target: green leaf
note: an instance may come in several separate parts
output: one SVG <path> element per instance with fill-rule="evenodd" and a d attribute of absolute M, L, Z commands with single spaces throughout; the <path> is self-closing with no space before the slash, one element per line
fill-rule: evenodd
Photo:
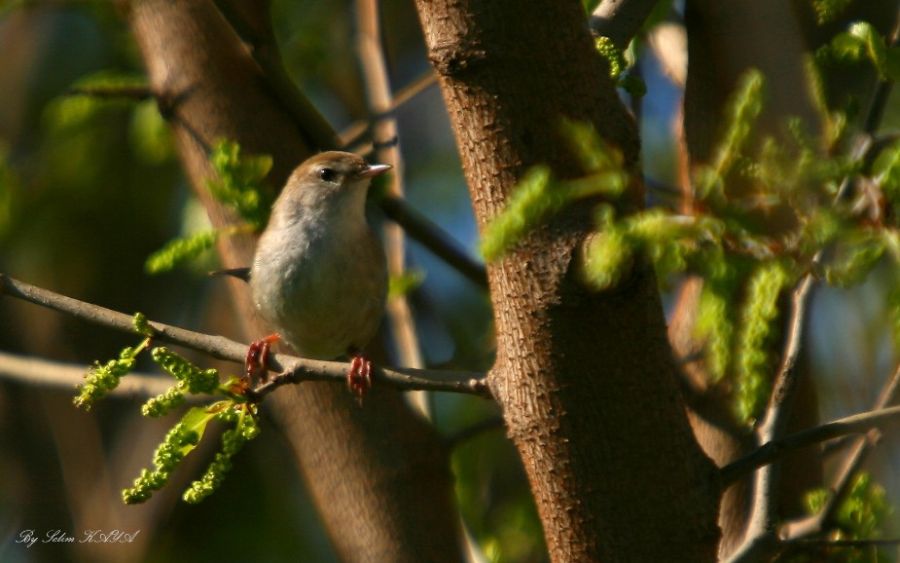
<path fill-rule="evenodd" d="M 527 172 L 515 189 L 506 208 L 486 226 L 481 246 L 482 253 L 487 261 L 496 260 L 523 238 L 530 229 L 557 207 L 558 203 L 552 196 L 549 189 L 551 177 L 549 166 L 535 166 Z"/>
<path fill-rule="evenodd" d="M 810 0 L 816 16 L 817 24 L 822 25 L 834 21 L 852 4 L 853 0 Z"/>
<path fill-rule="evenodd" d="M 416 269 L 403 272 L 400 276 L 391 276 L 389 280 L 388 296 L 388 300 L 406 295 L 420 286 L 423 282 L 425 278 L 425 273 L 421 270 Z"/>
<path fill-rule="evenodd" d="M 887 248 L 887 239 L 883 237 L 877 232 L 873 232 L 866 229 L 854 229 L 844 233 L 834 251 L 834 255 L 824 268 L 825 278 L 830 285 L 841 287 L 848 287 L 860 283 L 874 267 Z"/>
<path fill-rule="evenodd" d="M 582 4 L 586 14 L 590 16 L 601 2 L 601 0 L 582 0 Z"/>
<path fill-rule="evenodd" d="M 174 150 L 171 134 L 167 123 L 160 114 L 156 100 L 151 99 L 138 103 L 133 112 L 129 134 L 130 141 L 136 152 L 145 162 L 152 164 L 159 164 L 174 156 Z"/>
<path fill-rule="evenodd" d="M 216 229 L 193 234 L 187 237 L 174 239 L 148 257 L 145 263 L 145 270 L 150 274 L 157 274 L 170 271 L 180 264 L 196 258 L 214 246 L 219 233 Z"/>
<path fill-rule="evenodd" d="M 92 95 L 88 93 L 71 94 L 67 93 L 50 102 L 45 110 L 44 118 L 48 126 L 54 130 L 70 129 L 84 125 L 100 111 L 106 108 L 120 107 L 128 107 L 139 101 L 133 95 Z M 140 75 L 105 70 L 80 78 L 71 87 L 87 91 L 103 89 L 108 92 L 113 92 L 118 89 L 124 92 L 148 87 L 146 78 Z"/>
<path fill-rule="evenodd" d="M 607 172 L 624 173 L 623 157 L 620 151 L 602 139 L 592 124 L 568 119 L 564 119 L 560 126 L 561 133 L 568 143 L 570 148 L 578 159 L 585 173 L 589 175 Z M 617 184 L 610 188 L 605 195 L 618 196 L 625 185 Z"/>
<path fill-rule="evenodd" d="M 887 48 L 884 39 L 872 25 L 866 22 L 856 22 L 851 25 L 848 31 L 849 35 L 859 40 L 864 48 L 866 54 L 876 69 L 881 79 L 886 80 L 888 76 L 887 67 Z"/>
<path fill-rule="evenodd" d="M 199 443 L 205 432 L 209 422 L 215 418 L 217 408 L 224 405 L 231 404 L 227 401 L 221 401 L 209 406 L 192 407 L 186 412 L 181 421 L 187 431 L 193 435 L 191 440 L 181 445 L 178 451 L 183 458 L 194 449 Z"/>
<path fill-rule="evenodd" d="M 635 246 L 628 236 L 624 229 L 613 226 L 589 236 L 582 248 L 583 274 L 587 283 L 598 290 L 608 289 L 616 285 L 631 265 Z"/>
<path fill-rule="evenodd" d="M 263 182 L 274 164 L 270 155 L 242 155 L 240 146 L 235 142 L 221 139 L 215 146 L 210 157 L 211 164 L 217 174 L 217 178 L 208 182 L 208 187 L 215 198 L 236 211 L 239 215 L 256 229 L 261 229 L 267 220 L 271 202 L 269 195 L 263 188 Z"/>

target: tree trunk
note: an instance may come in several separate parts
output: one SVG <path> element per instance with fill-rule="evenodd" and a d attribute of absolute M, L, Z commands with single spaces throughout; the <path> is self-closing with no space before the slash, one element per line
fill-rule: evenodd
<path fill-rule="evenodd" d="M 434 431 L 410 412 L 398 393 L 374 391 L 363 409 L 358 408 L 342 385 L 308 383 L 278 390 L 265 404 L 265 408 L 275 407 L 339 557 L 348 561 L 460 561 L 462 557 L 447 456 Z M 204 0 L 139 0 L 129 4 L 128 18 L 144 59 L 153 90 L 164 97 L 187 174 L 217 227 L 233 219 L 209 195 L 205 184 L 212 174 L 207 161 L 207 148 L 221 138 L 236 140 L 247 153 L 272 154 L 275 164 L 270 179 L 273 186 L 280 186 L 294 166 L 315 150 L 307 142 L 303 123 L 296 123 L 271 88 L 249 54 L 212 2 Z M 225 264 L 233 267 L 250 264 L 254 240 L 232 236 L 219 245 Z M 246 287 L 236 286 L 233 296 L 249 334 L 258 336 L 269 333 L 254 316 Z M 267 25 L 266 3 L 249 2 L 236 6 L 251 26 Z"/>
<path fill-rule="evenodd" d="M 512 438 L 525 464 L 553 561 L 714 561 L 718 536 L 716 517 L 719 492 L 713 464 L 705 457 L 692 436 L 678 389 L 655 278 L 642 266 L 617 290 L 597 293 L 578 283 L 576 250 L 590 229 L 590 209 L 572 209 L 533 230 L 515 250 L 489 268 L 497 338 L 497 362 L 489 377 Z M 558 130 L 562 117 L 591 122 L 604 137 L 622 149 L 631 170 L 637 172 L 638 141 L 634 123 L 618 100 L 605 63 L 593 50 L 580 2 L 552 0 L 475 2 L 468 0 L 416 0 L 431 60 L 439 75 L 480 227 L 501 211 L 518 179 L 531 164 L 548 163 L 559 177 L 573 177 L 580 172 Z"/>

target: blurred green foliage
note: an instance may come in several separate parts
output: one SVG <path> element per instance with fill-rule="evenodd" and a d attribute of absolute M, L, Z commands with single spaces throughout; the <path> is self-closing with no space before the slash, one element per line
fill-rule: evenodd
<path fill-rule="evenodd" d="M 874 481 L 868 472 L 862 471 L 854 478 L 846 497 L 838 508 L 834 517 L 837 528 L 828 536 L 830 540 L 854 540 L 879 539 L 883 537 L 882 531 L 886 520 L 892 511 L 888 503 L 884 488 Z M 821 561 L 849 563 L 884 562 L 895 560 L 888 556 L 885 549 L 880 549 L 876 546 L 861 546 L 857 547 L 845 547 L 821 548 L 819 556 Z M 832 493 L 825 489 L 817 489 L 806 493 L 805 502 L 808 511 L 812 516 L 823 510 L 827 501 Z"/>

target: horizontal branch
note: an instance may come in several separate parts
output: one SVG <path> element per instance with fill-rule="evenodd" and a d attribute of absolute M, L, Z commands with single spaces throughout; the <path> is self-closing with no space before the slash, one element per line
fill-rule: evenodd
<path fill-rule="evenodd" d="M 747 455 L 723 467 L 720 472 L 722 482 L 726 485 L 731 484 L 759 468 L 774 462 L 790 451 L 808 446 L 840 436 L 863 433 L 900 417 L 900 405 L 882 409 L 860 413 L 835 420 L 815 427 L 800 431 L 766 443 Z"/>
<path fill-rule="evenodd" d="M 0 351 L 0 378 L 26 384 L 71 390 L 83 381 L 89 367 L 79 364 L 55 361 L 8 353 Z M 131 372 L 128 378 L 122 380 L 119 386 L 108 395 L 110 396 L 147 398 L 161 394 L 168 390 L 175 382 L 171 377 Z"/>
<path fill-rule="evenodd" d="M 126 332 L 134 332 L 132 316 L 55 293 L 0 274 L 0 294 L 20 299 L 91 322 Z M 491 397 L 483 373 L 403 368 L 376 368 L 372 369 L 375 382 L 382 381 L 400 390 L 425 390 L 455 392 Z M 280 373 L 267 383 L 263 384 L 252 392 L 256 397 L 262 397 L 283 384 L 315 380 L 344 381 L 350 364 L 338 362 L 307 359 L 283 354 L 270 354 L 268 365 Z M 153 339 L 200 351 L 219 359 L 244 364 L 248 346 L 221 336 L 208 335 L 157 322 L 150 321 L 150 325 L 154 331 Z"/>

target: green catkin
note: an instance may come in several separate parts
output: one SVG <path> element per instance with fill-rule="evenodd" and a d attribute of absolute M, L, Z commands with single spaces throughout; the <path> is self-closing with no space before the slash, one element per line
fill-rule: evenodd
<path fill-rule="evenodd" d="M 743 311 L 736 358 L 737 378 L 736 401 L 738 414 L 742 420 L 751 421 L 759 414 L 767 399 L 771 382 L 770 343 L 777 333 L 778 299 L 782 290 L 792 281 L 787 268 L 780 260 L 761 263 L 752 274 L 748 282 L 747 296 Z"/>

